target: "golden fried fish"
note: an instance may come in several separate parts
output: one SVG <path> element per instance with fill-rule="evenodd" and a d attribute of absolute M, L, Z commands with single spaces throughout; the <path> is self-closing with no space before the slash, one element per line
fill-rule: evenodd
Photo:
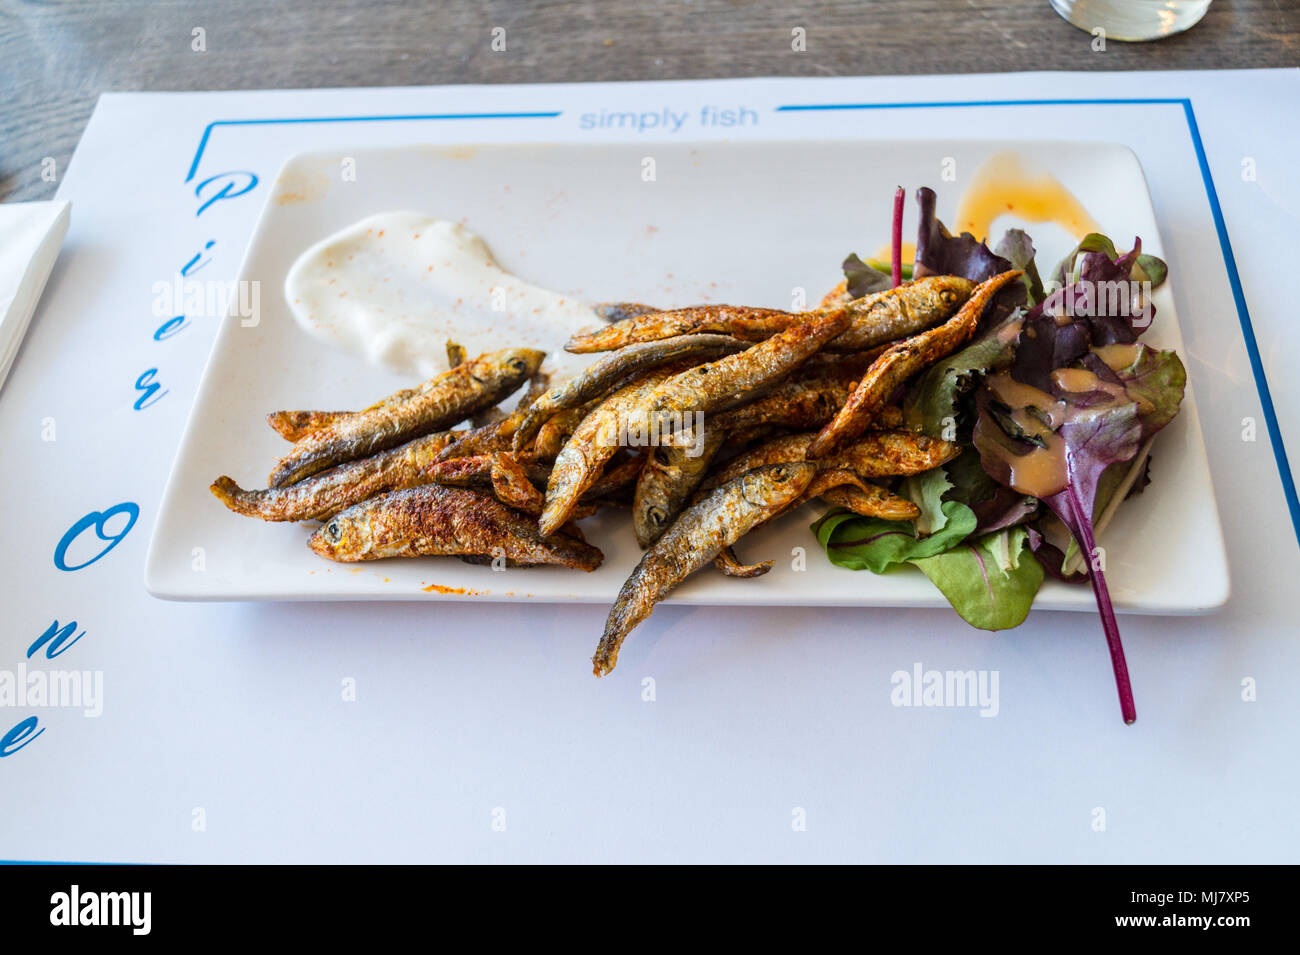
<path fill-rule="evenodd" d="M 277 488 L 243 490 L 228 476 L 220 476 L 210 487 L 211 492 L 235 513 L 270 521 L 324 520 L 333 514 L 380 493 L 428 483 L 432 480 L 427 470 L 442 449 L 453 440 L 451 432 L 436 432 L 368 457 L 344 463 L 296 483 Z"/>
<path fill-rule="evenodd" d="M 954 351 L 968 340 L 974 332 L 985 309 L 995 294 L 1008 284 L 1021 276 L 1022 272 L 1014 270 L 1002 273 L 980 284 L 954 317 L 943 324 L 897 343 L 875 360 L 848 400 L 829 423 L 825 425 L 809 449 L 809 459 L 822 457 L 862 434 L 899 386 L 913 375 Z"/>
<path fill-rule="evenodd" d="M 531 349 L 508 349 L 487 354 L 462 364 L 422 385 L 413 396 L 356 414 L 309 434 L 294 445 L 272 472 L 268 480 L 269 487 L 281 487 L 345 461 L 365 457 L 430 432 L 446 429 L 480 410 L 492 406 L 519 388 L 537 369 L 546 353 Z"/>
<path fill-rule="evenodd" d="M 791 501 L 798 500 L 816 473 L 815 465 L 794 463 L 773 465 L 749 472 L 718 488 L 679 516 L 645 555 L 620 590 L 593 659 L 593 671 L 598 677 L 614 669 L 622 643 L 630 631 L 651 614 L 655 605 L 691 574 L 711 562 L 724 548 L 729 547 L 752 528 L 785 509 Z"/>
<path fill-rule="evenodd" d="M 503 505 L 492 496 L 468 489 L 431 484 L 383 494 L 341 512 L 313 534 L 308 544 L 315 553 L 332 560 L 347 562 L 386 558 L 451 555 L 489 560 L 500 558 L 515 566 L 553 564 L 591 571 L 599 566 L 604 556 L 598 548 L 561 532 L 542 539 L 533 518 Z"/>

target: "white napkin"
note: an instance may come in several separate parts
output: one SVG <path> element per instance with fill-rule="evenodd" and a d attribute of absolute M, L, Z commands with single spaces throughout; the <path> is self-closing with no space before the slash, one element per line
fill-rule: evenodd
<path fill-rule="evenodd" d="M 70 216 L 70 203 L 66 201 L 0 204 L 0 387 L 3 384 L 26 331 L 68 228 Z"/>

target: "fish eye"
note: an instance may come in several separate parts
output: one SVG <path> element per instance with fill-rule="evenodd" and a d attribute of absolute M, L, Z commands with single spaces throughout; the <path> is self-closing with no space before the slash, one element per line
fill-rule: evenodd
<path fill-rule="evenodd" d="M 338 542 L 341 538 L 341 529 L 338 521 L 332 521 L 326 528 L 326 534 L 331 542 Z"/>
<path fill-rule="evenodd" d="M 665 521 L 667 517 L 666 512 L 659 508 L 650 508 L 647 512 L 647 518 L 656 526 L 661 526 Z"/>
<path fill-rule="evenodd" d="M 519 356 L 510 360 L 508 364 L 511 369 L 517 373 L 521 373 L 525 372 L 527 368 L 527 361 Z"/>
<path fill-rule="evenodd" d="M 777 482 L 785 482 L 790 476 L 790 468 L 785 464 L 775 466 L 771 472 L 772 479 Z"/>

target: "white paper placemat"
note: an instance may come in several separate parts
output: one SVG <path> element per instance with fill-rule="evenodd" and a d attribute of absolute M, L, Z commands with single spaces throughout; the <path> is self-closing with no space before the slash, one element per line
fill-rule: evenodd
<path fill-rule="evenodd" d="M 1300 72 L 1069 74 L 187 94 L 112 94 L 102 98 L 58 194 L 79 207 L 59 266 L 0 399 L 0 490 L 6 503 L 5 609 L 0 646 L 0 854 L 8 858 L 101 861 L 474 860 L 1289 861 L 1300 844 L 1294 751 L 1300 704 L 1287 679 L 1300 663 L 1290 592 L 1300 569 L 1300 548 L 1279 448 L 1300 446 L 1290 281 L 1300 193 L 1291 174 Z M 448 604 L 169 604 L 146 596 L 140 576 L 155 509 L 215 328 L 212 320 L 154 313 L 155 286 L 178 273 L 230 280 L 270 181 L 286 156 L 306 149 L 405 143 L 546 142 L 828 137 L 933 138 L 954 136 L 1126 142 L 1145 167 L 1165 244 L 1229 549 L 1235 592 L 1224 612 L 1205 618 L 1123 618 L 1122 627 L 1139 708 L 1135 727 L 1121 725 L 1101 628 L 1091 615 L 1037 612 L 1016 632 L 976 633 L 947 611 L 663 608 L 635 633 L 612 677 L 596 682 L 584 664 L 606 615 L 603 607 Z M 954 670 L 997 677 L 997 708 L 895 706 L 899 675 Z M 77 671 L 85 698 L 63 707 L 2 694 L 38 672 Z M 1270 388 L 1278 426 L 1261 400 L 1261 380 Z"/>

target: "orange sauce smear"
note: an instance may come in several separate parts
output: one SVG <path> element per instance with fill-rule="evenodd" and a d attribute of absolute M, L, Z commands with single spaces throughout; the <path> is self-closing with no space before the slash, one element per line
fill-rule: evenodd
<path fill-rule="evenodd" d="M 455 588 L 434 584 L 430 584 L 421 588 L 425 592 L 434 592 L 444 594 L 475 595 L 483 595 L 488 592 L 461 588 Z"/>
<path fill-rule="evenodd" d="M 1026 171 L 1015 154 L 1001 153 L 992 157 L 977 171 L 971 184 L 962 196 L 954 232 L 970 232 L 978 239 L 989 239 L 993 222 L 1001 216 L 1009 214 L 1030 223 L 1053 222 L 1080 239 L 1089 233 L 1103 231 L 1078 200 L 1054 177 L 1047 173 L 1033 174 Z"/>

